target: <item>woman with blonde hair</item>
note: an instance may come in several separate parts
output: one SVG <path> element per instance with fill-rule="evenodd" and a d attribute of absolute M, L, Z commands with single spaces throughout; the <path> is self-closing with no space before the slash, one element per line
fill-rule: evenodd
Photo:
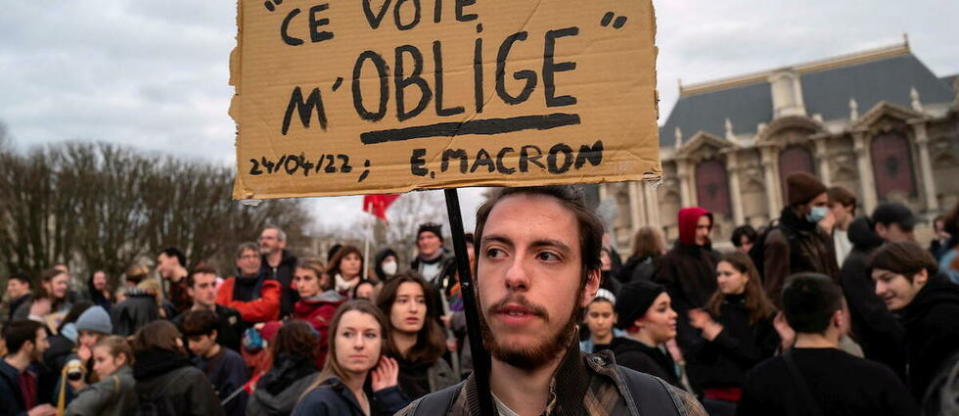
<path fill-rule="evenodd" d="M 340 306 L 332 322 L 330 348 L 324 368 L 303 396 L 293 412 L 293 416 L 353 415 L 358 416 L 395 414 L 410 402 L 400 391 L 397 380 L 399 369 L 396 361 L 384 356 L 391 348 L 387 319 L 377 307 L 365 300 L 353 300 Z"/>
<path fill-rule="evenodd" d="M 113 322 L 114 334 L 124 336 L 133 335 L 137 330 L 145 325 L 158 319 L 170 319 L 175 315 L 172 306 L 168 307 L 162 296 L 162 289 L 159 282 L 155 279 L 128 273 L 127 278 L 132 283 L 131 276 L 137 279 L 136 287 L 126 290 L 126 299 L 111 309 L 111 318 Z"/>

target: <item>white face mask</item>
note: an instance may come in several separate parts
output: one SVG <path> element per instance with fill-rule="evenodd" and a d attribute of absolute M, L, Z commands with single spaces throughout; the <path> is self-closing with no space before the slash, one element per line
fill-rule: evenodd
<path fill-rule="evenodd" d="M 384 273 L 388 276 L 392 276 L 396 274 L 397 270 L 397 263 L 394 261 L 388 261 L 390 262 L 386 262 L 382 263 L 381 267 Z"/>

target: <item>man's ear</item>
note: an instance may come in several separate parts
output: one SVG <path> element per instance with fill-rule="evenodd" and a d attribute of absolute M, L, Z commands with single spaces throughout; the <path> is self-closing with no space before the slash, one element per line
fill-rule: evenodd
<path fill-rule="evenodd" d="M 924 268 L 914 275 L 912 283 L 914 285 L 924 286 L 928 281 L 929 275 L 927 269 Z"/>
<path fill-rule="evenodd" d="M 210 335 L 211 339 L 214 341 L 216 341 L 218 336 L 218 332 L 217 330 L 213 330 Z"/>
<path fill-rule="evenodd" d="M 583 293 L 583 297 L 580 301 L 582 307 L 587 307 L 591 301 L 595 298 L 597 292 L 600 286 L 602 275 L 600 269 L 588 271 L 587 274 L 587 279 Z"/>

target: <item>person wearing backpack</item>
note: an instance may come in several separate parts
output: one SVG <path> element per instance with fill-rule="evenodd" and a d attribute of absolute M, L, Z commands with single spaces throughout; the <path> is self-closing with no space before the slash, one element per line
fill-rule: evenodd
<path fill-rule="evenodd" d="M 790 174 L 786 179 L 788 204 L 781 212 L 778 224 L 770 227 L 762 243 L 762 259 L 755 264 L 761 268 L 767 295 L 777 308 L 781 308 L 780 296 L 785 278 L 790 275 L 805 272 L 820 273 L 838 280 L 839 272 L 831 236 L 817 224 L 829 214 L 827 188 L 819 179 L 805 172 Z"/>
<path fill-rule="evenodd" d="M 795 333 L 795 346 L 781 355 L 764 361 L 748 372 L 737 411 L 738 416 L 768 415 L 797 416 L 861 415 L 916 416 L 918 408 L 905 386 L 891 370 L 881 364 L 855 357 L 839 349 L 839 340 L 845 330 L 848 313 L 841 290 L 828 276 L 812 273 L 792 275 L 785 285 L 782 296 L 783 311 L 787 323 Z"/>
<path fill-rule="evenodd" d="M 133 375 L 136 381 L 136 390 L 139 402 L 136 414 L 140 415 L 175 416 L 187 415 L 204 416 L 225 416 L 216 392 L 202 371 L 192 366 L 185 353 L 181 334 L 170 321 L 158 320 L 148 324 L 136 332 L 132 344 L 134 355 Z"/>

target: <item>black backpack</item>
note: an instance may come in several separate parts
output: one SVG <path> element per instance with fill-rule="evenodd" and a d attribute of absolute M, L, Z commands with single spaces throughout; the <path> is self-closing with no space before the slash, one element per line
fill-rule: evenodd
<path fill-rule="evenodd" d="M 778 229 L 784 234 L 790 246 L 793 247 L 793 243 L 797 236 L 788 228 L 781 226 L 778 220 L 773 220 L 757 237 L 748 253 L 749 256 L 759 273 L 761 280 L 765 283 L 765 257 L 764 248 L 768 235 L 774 230 Z"/>
<path fill-rule="evenodd" d="M 172 376 L 167 382 L 159 391 L 158 393 L 148 392 L 152 397 L 145 397 L 141 394 L 138 394 L 138 403 L 135 414 L 138 416 L 157 416 L 176 415 L 176 408 L 167 394 L 167 390 L 181 378 L 177 376 Z"/>

